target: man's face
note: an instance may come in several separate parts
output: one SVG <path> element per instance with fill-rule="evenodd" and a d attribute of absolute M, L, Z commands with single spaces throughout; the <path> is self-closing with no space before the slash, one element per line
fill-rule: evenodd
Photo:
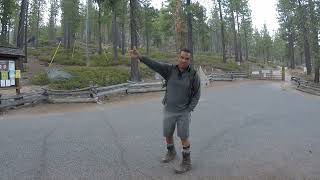
<path fill-rule="evenodd" d="M 191 60 L 191 54 L 187 52 L 183 51 L 181 51 L 178 59 L 178 67 L 181 69 L 186 70 L 190 64 Z"/>

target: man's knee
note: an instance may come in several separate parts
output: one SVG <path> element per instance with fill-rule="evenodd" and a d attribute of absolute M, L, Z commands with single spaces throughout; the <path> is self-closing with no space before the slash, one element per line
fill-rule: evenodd
<path fill-rule="evenodd" d="M 188 142 L 188 138 L 180 138 L 181 140 L 181 142 Z"/>
<path fill-rule="evenodd" d="M 167 140 L 173 140 L 173 136 L 169 136 L 165 137 L 166 139 Z"/>
<path fill-rule="evenodd" d="M 190 144 L 189 139 L 187 138 L 181 138 L 181 143 L 183 147 L 191 145 Z"/>
<path fill-rule="evenodd" d="M 173 136 L 169 137 L 171 136 L 165 137 L 166 139 L 166 143 L 169 144 L 173 144 L 174 142 Z"/>

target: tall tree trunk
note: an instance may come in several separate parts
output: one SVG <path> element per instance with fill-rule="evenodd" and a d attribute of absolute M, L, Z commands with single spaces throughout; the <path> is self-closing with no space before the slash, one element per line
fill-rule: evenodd
<path fill-rule="evenodd" d="M 117 45 L 118 43 L 117 36 L 118 38 L 117 33 L 117 28 L 116 15 L 115 8 L 114 6 L 112 10 L 113 20 L 113 26 L 112 24 L 113 30 L 113 42 L 114 56 L 114 60 L 117 61 L 118 61 L 118 54 Z"/>
<path fill-rule="evenodd" d="M 176 0 L 176 9 L 175 13 L 176 21 L 176 46 L 177 52 L 181 49 L 185 47 L 183 35 L 183 29 L 182 14 L 181 10 L 182 8 L 182 4 L 181 0 Z"/>
<path fill-rule="evenodd" d="M 24 38 L 25 34 L 24 29 L 25 25 L 26 17 L 27 6 L 28 0 L 22 0 L 21 2 L 21 6 L 19 22 L 17 37 L 17 47 L 21 48 L 22 50 L 23 46 Z"/>
<path fill-rule="evenodd" d="M 125 44 L 126 46 L 125 41 L 126 41 L 125 34 L 125 18 L 127 13 L 126 9 L 127 11 L 127 6 L 126 1 L 123 0 L 122 2 L 123 2 L 122 16 L 121 29 L 121 45 L 122 51 L 121 51 L 123 56 L 124 56 L 126 52 L 125 47 L 126 49 Z"/>
<path fill-rule="evenodd" d="M 63 33 L 64 31 L 63 36 L 64 36 L 63 40 L 63 44 L 65 49 L 67 48 L 67 26 L 66 19 L 64 19 L 63 22 Z"/>
<path fill-rule="evenodd" d="M 192 23 L 192 15 L 190 9 L 191 4 L 191 0 L 187 0 L 187 3 L 186 3 L 188 11 L 187 14 L 187 20 L 188 36 L 187 40 L 188 44 L 188 48 L 191 52 L 191 56 L 192 56 L 191 60 L 191 64 L 195 63 L 194 62 L 194 55 L 193 51 L 194 53 L 193 44 L 193 40 Z"/>
<path fill-rule="evenodd" d="M 89 17 L 88 18 L 88 22 L 89 26 L 87 27 L 88 29 L 88 42 L 89 44 L 92 40 L 91 37 L 92 39 L 93 24 L 91 19 L 93 18 Z M 88 0 L 88 16 L 90 16 L 92 8 L 93 8 L 92 5 L 92 0 Z"/>
<path fill-rule="evenodd" d="M 237 23 L 238 29 L 237 27 L 238 31 L 237 29 L 238 33 L 237 32 L 238 36 L 238 45 L 239 43 L 238 47 L 239 57 L 239 62 L 243 62 L 242 55 L 242 51 L 241 38 L 240 29 L 239 16 L 239 12 L 238 9 L 236 13 L 237 19 Z"/>
<path fill-rule="evenodd" d="M 87 0 L 86 13 L 86 27 L 85 25 L 86 29 L 86 66 L 88 67 L 90 65 L 89 50 L 88 46 L 89 42 L 89 6 L 90 0 Z"/>
<path fill-rule="evenodd" d="M 223 58 L 223 62 L 225 63 L 227 62 L 226 58 L 226 54 L 225 39 L 225 35 L 224 24 L 222 10 L 221 4 L 221 0 L 218 0 L 219 6 L 220 18 L 221 32 L 222 52 Z"/>
<path fill-rule="evenodd" d="M 0 43 L 3 42 L 4 43 L 8 43 L 6 42 L 7 36 L 7 26 L 8 26 L 7 22 L 1 21 L 1 27 L 2 25 L 1 29 L 2 27 L 1 32 Z"/>
<path fill-rule="evenodd" d="M 310 75 L 312 70 L 311 64 L 310 47 L 308 36 L 309 36 L 309 30 L 306 23 L 307 23 L 307 16 L 305 7 L 301 5 L 301 0 L 298 0 L 299 6 L 302 11 L 302 16 L 300 20 L 301 20 L 301 24 L 304 42 L 304 50 L 305 60 L 307 71 L 307 75 Z"/>
<path fill-rule="evenodd" d="M 28 59 L 28 51 L 27 47 L 28 47 L 27 37 L 28 33 L 27 35 L 28 29 L 28 9 L 29 3 L 27 0 L 26 7 L 26 13 L 25 20 L 24 31 L 25 29 L 24 43 L 25 47 L 24 45 L 25 57 L 24 62 L 27 63 Z M 25 70 L 22 66 L 22 70 L 25 71 Z"/>
<path fill-rule="evenodd" d="M 11 36 L 10 32 L 10 28 L 12 25 L 10 18 L 8 22 L 8 27 L 7 38 L 7 42 L 9 45 L 10 41 L 10 34 Z"/>
<path fill-rule="evenodd" d="M 291 63 L 290 65 L 291 69 L 295 69 L 295 65 L 294 50 L 294 41 L 292 29 L 290 27 L 289 34 L 290 32 L 289 39 L 289 59 Z"/>
<path fill-rule="evenodd" d="M 245 32 L 245 60 L 248 61 L 249 61 L 249 57 L 248 42 L 248 35 L 246 30 Z"/>
<path fill-rule="evenodd" d="M 222 48 L 221 41 L 222 38 L 218 30 L 214 32 L 213 31 L 212 38 L 212 47 L 211 51 L 216 52 L 214 53 L 218 53 L 217 54 L 222 52 Z"/>
<path fill-rule="evenodd" d="M 130 24 L 131 44 L 131 48 L 132 50 L 135 46 L 137 48 L 138 43 L 137 40 L 137 25 L 136 18 L 137 4 L 137 0 L 130 0 Z M 136 82 L 141 81 L 139 69 L 139 65 L 137 60 L 131 59 L 131 81 L 132 81 Z"/>
<path fill-rule="evenodd" d="M 319 83 L 319 74 L 320 68 L 319 63 L 315 65 L 315 74 L 314 81 L 315 83 Z"/>
<path fill-rule="evenodd" d="M 121 30 L 122 28 L 121 32 L 122 30 L 121 34 L 122 38 L 121 36 L 121 43 L 122 51 L 122 55 L 125 55 L 126 51 L 125 50 L 125 40 L 126 42 L 125 35 L 125 23 L 122 23 L 121 26 L 122 26 Z"/>
<path fill-rule="evenodd" d="M 98 28 L 99 36 L 98 34 L 99 38 L 99 48 L 98 52 L 101 56 L 102 52 L 102 40 L 101 25 L 101 4 L 97 5 L 99 6 L 98 19 L 98 26 L 99 30 Z"/>
<path fill-rule="evenodd" d="M 150 53 L 150 43 L 149 30 L 146 32 L 146 42 L 147 48 L 147 52 L 146 52 L 148 56 Z"/>
<path fill-rule="evenodd" d="M 148 56 L 150 53 L 150 39 L 149 35 L 150 37 L 149 32 L 150 31 L 149 22 L 148 8 L 149 7 L 145 6 L 145 28 L 146 44 L 146 51 L 148 52 L 146 52 Z"/>
<path fill-rule="evenodd" d="M 231 21 L 232 25 L 233 33 L 234 38 L 233 36 L 234 42 L 234 50 L 235 58 L 235 62 L 239 62 L 238 48 L 237 37 L 237 33 L 235 25 L 235 21 L 234 12 L 232 9 L 231 13 L 231 17 L 232 23 Z"/>
<path fill-rule="evenodd" d="M 307 70 L 307 75 L 310 75 L 312 71 L 311 61 L 310 50 L 310 46 L 308 36 L 308 32 L 306 27 L 305 30 L 303 34 L 305 35 L 303 35 L 304 37 L 304 49 L 305 59 Z"/>
<path fill-rule="evenodd" d="M 9 16 L 7 13 L 6 15 L 2 15 L 4 16 L 0 18 L 1 29 L 0 42 L 1 43 L 7 44 L 9 43 L 7 39 L 8 39 L 8 32 L 9 32 L 8 30 L 10 26 L 9 25 L 9 20 L 10 22 Z M 5 6 L 4 8 L 6 8 Z"/>
<path fill-rule="evenodd" d="M 301 66 L 303 63 L 303 59 L 304 51 L 302 50 L 300 50 L 300 60 Z"/>
<path fill-rule="evenodd" d="M 14 24 L 13 37 L 13 44 L 17 44 L 17 36 L 18 28 L 19 24 L 15 22 Z"/>
<path fill-rule="evenodd" d="M 245 61 L 249 61 L 249 57 L 248 44 L 248 33 L 246 29 L 246 28 L 244 29 L 245 43 Z M 245 18 L 243 14 L 242 18 L 242 22 L 245 22 Z M 246 26 L 247 27 L 247 24 L 245 24 L 245 28 Z"/>
<path fill-rule="evenodd" d="M 67 45 L 67 49 L 70 49 L 72 47 L 71 42 L 72 35 L 71 32 L 71 26 L 68 22 L 68 39 L 67 37 L 68 40 Z"/>
<path fill-rule="evenodd" d="M 36 49 L 38 47 L 39 41 L 39 32 L 40 34 L 39 30 L 40 18 L 40 10 L 41 2 L 42 1 L 38 0 L 37 15 L 37 22 L 36 27 L 37 25 L 36 30 L 35 45 Z"/>
<path fill-rule="evenodd" d="M 319 20 L 316 16 L 316 12 L 314 2 L 313 0 L 308 0 L 309 9 L 310 15 L 310 21 L 312 22 L 311 27 L 311 41 L 312 57 L 314 60 L 314 69 L 315 73 L 314 80 L 315 83 L 319 83 L 319 77 L 320 59 L 320 53 L 319 55 L 320 49 L 318 40 L 319 38 L 319 31 L 318 33 Z"/>
<path fill-rule="evenodd" d="M 118 22 L 116 25 L 117 42 L 117 46 L 120 50 L 122 48 L 121 39 L 122 35 L 120 30 L 120 26 Z"/>

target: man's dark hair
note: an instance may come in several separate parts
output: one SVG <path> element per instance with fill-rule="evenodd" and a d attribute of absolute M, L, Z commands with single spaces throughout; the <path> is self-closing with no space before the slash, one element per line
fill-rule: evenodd
<path fill-rule="evenodd" d="M 190 50 L 186 48 L 183 48 L 180 50 L 180 54 L 182 52 L 186 52 L 191 54 L 191 51 Z"/>

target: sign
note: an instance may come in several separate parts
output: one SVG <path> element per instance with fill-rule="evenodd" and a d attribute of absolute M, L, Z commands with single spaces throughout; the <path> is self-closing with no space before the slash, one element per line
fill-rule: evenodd
<path fill-rule="evenodd" d="M 11 81 L 9 80 L 5 80 L 6 87 L 10 87 L 11 85 Z"/>
<path fill-rule="evenodd" d="M 1 71 L 1 80 L 8 80 L 8 71 Z"/>
<path fill-rule="evenodd" d="M 0 83 L 1 86 L 0 87 L 5 87 L 5 80 L 0 80 L 1 84 Z"/>
<path fill-rule="evenodd" d="M 5 60 L 0 60 L 0 71 L 8 71 L 9 67 L 9 61 Z"/>
<path fill-rule="evenodd" d="M 0 49 L 0 91 L 3 89 L 15 89 L 17 94 L 20 94 L 20 88 L 21 90 L 20 81 L 21 77 L 22 75 L 20 71 L 16 72 L 18 70 L 20 70 L 20 67 L 23 67 L 23 64 L 24 56 L 23 50 L 17 48 L 13 48 L 1 46 Z M 20 79 L 17 79 L 16 76 L 20 78 Z"/>
<path fill-rule="evenodd" d="M 15 69 L 15 62 L 13 61 L 9 61 L 9 71 L 14 71 Z"/>
<path fill-rule="evenodd" d="M 10 70 L 9 73 L 9 79 L 11 80 L 15 79 L 15 71 L 14 70 Z"/>
<path fill-rule="evenodd" d="M 15 78 L 20 79 L 21 77 L 21 71 L 20 70 L 16 70 L 15 73 Z"/>
<path fill-rule="evenodd" d="M 9 87 L 14 86 L 16 85 L 15 78 L 16 74 L 15 69 L 15 61 L 7 60 L 0 60 L 0 78 L 1 80 L 0 87 Z"/>
<path fill-rule="evenodd" d="M 11 81 L 11 86 L 15 86 L 15 79 L 9 81 Z"/>

